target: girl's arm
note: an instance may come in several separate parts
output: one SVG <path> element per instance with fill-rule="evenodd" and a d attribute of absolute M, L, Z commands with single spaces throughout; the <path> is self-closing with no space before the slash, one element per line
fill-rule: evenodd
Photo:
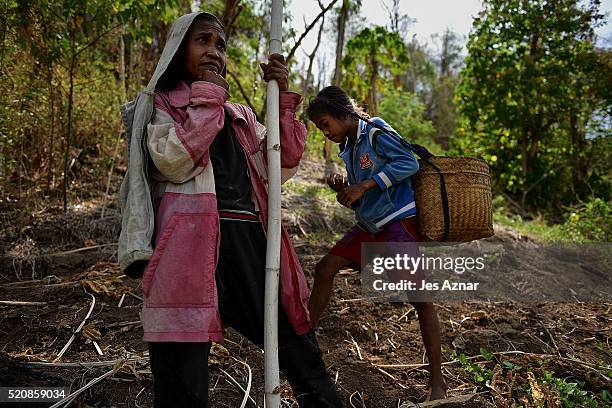
<path fill-rule="evenodd" d="M 380 118 L 372 118 L 376 123 L 381 125 L 386 128 L 392 133 L 396 134 L 396 137 L 389 135 L 378 129 L 375 130 L 372 137 L 372 143 L 377 153 L 389 160 L 374 177 L 373 175 L 373 179 L 382 191 L 392 186 L 401 182 L 414 174 L 419 170 L 419 166 L 418 162 L 414 156 L 398 139 L 400 137 L 385 121 Z"/>
<path fill-rule="evenodd" d="M 173 183 L 182 183 L 189 180 L 201 171 L 209 162 L 209 148 L 215 137 L 224 126 L 224 114 L 223 105 L 229 96 L 227 90 L 210 82 L 196 81 L 191 85 L 186 120 L 181 124 L 174 121 L 168 110 L 170 109 L 161 99 L 156 96 L 155 105 L 155 115 L 153 121 L 147 126 L 148 138 L 148 149 L 155 166 L 163 176 Z"/>

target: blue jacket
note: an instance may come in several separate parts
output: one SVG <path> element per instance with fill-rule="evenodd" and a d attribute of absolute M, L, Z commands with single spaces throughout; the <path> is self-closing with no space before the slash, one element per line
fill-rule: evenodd
<path fill-rule="evenodd" d="M 373 233 L 381 232 L 383 226 L 393 221 L 416 215 L 413 187 L 409 178 L 418 171 L 419 165 L 412 152 L 402 145 L 397 138 L 401 137 L 381 118 L 375 117 L 370 120 L 389 130 L 395 137 L 387 134 L 363 121 L 359 120 L 357 137 L 354 143 L 347 142 L 340 146 L 341 151 L 339 155 L 345 163 L 348 175 L 349 184 L 356 184 L 369 179 L 374 179 L 379 187 L 366 192 L 363 197 L 353 205 L 358 222 L 369 231 Z"/>

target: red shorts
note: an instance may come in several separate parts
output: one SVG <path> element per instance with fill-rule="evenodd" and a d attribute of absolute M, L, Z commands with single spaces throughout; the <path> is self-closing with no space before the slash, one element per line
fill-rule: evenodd
<path fill-rule="evenodd" d="M 345 234 L 343 238 L 334 245 L 330 251 L 331 254 L 347 259 L 351 261 L 351 267 L 359 270 L 361 263 L 361 243 L 401 242 L 420 242 L 420 237 L 417 231 L 416 216 L 407 218 L 392 222 L 384 226 L 382 231 L 378 233 L 371 233 L 363 229 L 357 225 L 353 226 L 350 231 Z"/>

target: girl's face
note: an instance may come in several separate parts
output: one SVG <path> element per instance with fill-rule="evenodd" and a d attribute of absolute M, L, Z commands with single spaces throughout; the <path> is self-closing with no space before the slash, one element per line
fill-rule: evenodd
<path fill-rule="evenodd" d="M 353 134 L 356 134 L 355 124 L 347 114 L 344 118 L 339 118 L 327 113 L 320 113 L 312 118 L 313 123 L 315 123 L 316 127 L 322 131 L 325 137 L 335 143 L 342 143 Z"/>
<path fill-rule="evenodd" d="M 191 28 L 184 40 L 183 66 L 184 74 L 187 80 L 192 81 L 201 79 L 202 72 L 206 70 L 212 71 L 219 75 L 223 72 L 226 64 L 226 41 L 224 32 L 219 25 L 211 22 L 203 21 L 197 21 Z"/>

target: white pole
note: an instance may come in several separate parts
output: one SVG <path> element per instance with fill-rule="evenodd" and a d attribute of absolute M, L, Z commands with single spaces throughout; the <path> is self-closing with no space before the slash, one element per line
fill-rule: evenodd
<path fill-rule="evenodd" d="M 280 408 L 280 386 L 278 352 L 278 296 L 280 261 L 281 229 L 281 187 L 280 172 L 281 166 L 280 145 L 279 106 L 279 89 L 278 84 L 274 79 L 267 83 L 267 147 L 268 169 L 268 215 L 266 260 L 264 334 L 265 382 L 265 408 Z M 269 53 L 281 53 L 282 35 L 282 0 L 272 0 Z"/>

